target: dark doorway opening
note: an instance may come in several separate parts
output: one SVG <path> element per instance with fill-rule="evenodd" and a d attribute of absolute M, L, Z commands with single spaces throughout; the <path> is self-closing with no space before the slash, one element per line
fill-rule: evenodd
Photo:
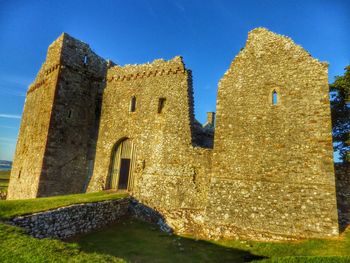
<path fill-rule="evenodd" d="M 128 184 L 130 169 L 130 165 L 131 161 L 130 159 L 126 159 L 122 158 L 121 160 L 120 167 L 120 172 L 119 176 L 118 189 L 126 189 L 128 188 Z"/>
<path fill-rule="evenodd" d="M 111 156 L 111 161 L 109 173 L 109 182 L 107 187 L 110 189 L 132 190 L 133 184 L 133 177 L 134 157 L 133 159 L 134 146 L 132 140 L 128 139 L 120 140 L 114 147 Z"/>

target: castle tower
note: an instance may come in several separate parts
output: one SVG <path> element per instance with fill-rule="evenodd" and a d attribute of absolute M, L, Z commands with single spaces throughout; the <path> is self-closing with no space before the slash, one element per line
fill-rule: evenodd
<path fill-rule="evenodd" d="M 217 119 L 214 144 L 211 187 L 209 193 L 207 212 L 208 225 L 212 225 L 215 233 L 219 229 L 234 229 L 231 234 L 251 238 L 268 238 L 272 236 L 297 237 L 326 237 L 338 234 L 337 214 L 333 157 L 327 64 L 312 58 L 310 54 L 287 37 L 275 34 L 263 28 L 257 28 L 249 33 L 246 45 L 236 57 L 220 82 L 217 101 Z"/>
<path fill-rule="evenodd" d="M 34 82 L 29 88 L 26 99 L 9 186 L 8 199 L 34 198 L 38 197 L 82 192 L 92 168 L 94 156 L 100 110 L 101 96 L 107 65 L 104 60 L 92 52 L 88 45 L 73 38 L 64 33 L 49 46 L 45 63 L 42 66 Z"/>

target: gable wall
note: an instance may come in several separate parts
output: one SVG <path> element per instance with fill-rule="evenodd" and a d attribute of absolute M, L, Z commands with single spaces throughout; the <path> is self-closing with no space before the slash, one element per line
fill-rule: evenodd
<path fill-rule="evenodd" d="M 258 237 L 278 235 L 291 236 L 330 236 L 338 234 L 335 194 L 335 184 L 333 164 L 330 110 L 328 92 L 327 66 L 314 59 L 300 47 L 295 45 L 290 39 L 275 34 L 264 29 L 254 29 L 249 35 L 246 46 L 238 55 L 220 82 L 217 103 L 217 124 L 215 134 L 213 161 L 213 176 L 208 198 L 207 219 L 210 225 L 214 223 L 220 226 L 236 228 L 233 235 L 254 236 Z M 272 105 L 272 93 L 274 89 L 278 92 L 278 105 Z M 214 232 L 225 235 L 218 227 Z"/>

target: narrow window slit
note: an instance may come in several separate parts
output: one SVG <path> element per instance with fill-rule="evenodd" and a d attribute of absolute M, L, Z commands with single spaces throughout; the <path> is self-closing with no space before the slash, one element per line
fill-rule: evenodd
<path fill-rule="evenodd" d="M 131 112 L 135 112 L 136 110 L 136 97 L 134 96 L 131 98 L 129 111 Z"/>
<path fill-rule="evenodd" d="M 158 105 L 158 113 L 162 113 L 164 106 L 165 106 L 166 98 L 159 98 Z"/>
<path fill-rule="evenodd" d="M 88 58 L 86 54 L 84 57 L 84 58 L 83 62 L 85 66 L 88 64 Z"/>
<path fill-rule="evenodd" d="M 275 89 L 272 93 L 272 105 L 277 105 L 278 101 L 278 94 L 276 90 Z"/>

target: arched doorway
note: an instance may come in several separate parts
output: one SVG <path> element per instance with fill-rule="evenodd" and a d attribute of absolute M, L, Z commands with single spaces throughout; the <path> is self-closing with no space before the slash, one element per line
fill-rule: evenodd
<path fill-rule="evenodd" d="M 134 146 L 131 139 L 125 139 L 118 143 L 117 143 L 112 152 L 111 164 L 110 175 L 110 189 L 116 189 L 125 190 L 130 189 L 131 183 L 133 163 L 133 158 Z"/>

